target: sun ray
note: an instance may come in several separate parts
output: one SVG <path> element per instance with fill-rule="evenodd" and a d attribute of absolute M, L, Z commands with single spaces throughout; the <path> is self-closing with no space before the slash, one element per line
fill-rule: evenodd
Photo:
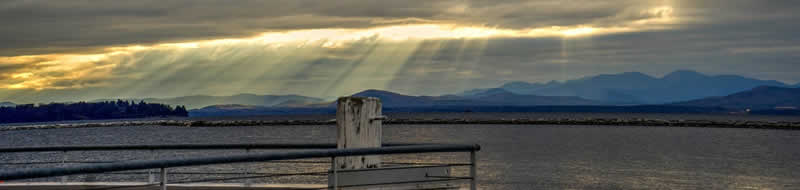
<path fill-rule="evenodd" d="M 387 88 L 394 85 L 398 74 L 408 72 L 423 75 L 429 72 L 419 64 L 433 64 L 435 55 L 420 55 L 420 50 L 428 51 L 432 48 L 444 48 L 442 41 L 452 40 L 461 42 L 457 48 L 453 58 L 458 64 L 452 66 L 462 76 L 473 74 L 470 64 L 477 64 L 470 61 L 480 56 L 464 54 L 467 48 L 470 52 L 481 52 L 472 48 L 484 49 L 489 38 L 581 38 L 614 33 L 662 29 L 654 25 L 675 22 L 671 7 L 663 6 L 648 10 L 646 14 L 659 15 L 650 19 L 614 26 L 580 25 L 513 29 L 470 25 L 446 24 L 405 24 L 356 29 L 336 28 L 295 30 L 267 32 L 251 37 L 206 40 L 148 45 L 137 44 L 105 48 L 105 52 L 94 54 L 64 54 L 0 57 L 0 63 L 6 64 L 21 63 L 29 64 L 33 62 L 38 69 L 16 71 L 11 74 L 14 80 L 0 81 L 0 88 L 13 89 L 65 89 L 104 85 L 113 85 L 115 90 L 95 92 L 102 95 L 125 96 L 165 95 L 184 93 L 205 93 L 223 91 L 249 91 L 254 93 L 275 92 L 303 92 L 318 90 L 321 96 L 331 96 L 352 91 L 353 86 L 366 86 L 372 88 Z M 317 59 L 331 59 L 350 60 L 360 66 L 331 76 L 333 80 L 320 79 L 323 83 L 340 82 L 336 84 L 326 84 L 327 88 L 313 88 L 299 89 L 293 85 L 289 78 L 300 75 L 316 67 L 308 64 Z M 364 41 L 370 41 L 379 48 L 364 55 L 334 55 L 332 51 L 351 48 Z M 206 86 L 220 77 L 229 77 L 228 85 Z M 197 70 L 201 61 L 214 62 L 219 65 L 207 66 L 207 70 Z M 567 44 L 566 40 L 562 44 L 562 59 L 568 62 Z M 419 47 L 427 41 L 438 41 L 437 47 Z M 43 77 L 52 72 L 66 73 L 60 77 Z M 90 77 L 94 80 L 103 82 L 91 83 L 81 82 Z M 175 78 L 186 72 L 195 72 L 183 78 Z M 120 70 L 127 70 L 131 73 L 116 73 Z M 365 77 L 381 80 L 361 80 Z M 434 77 L 457 77 L 440 75 Z M 175 85 L 177 79 L 182 85 Z M 68 86 L 55 84 L 73 84 Z M 164 85 L 172 85 L 169 89 Z M 477 42 L 478 47 L 472 47 Z M 422 61 L 427 56 L 428 61 Z"/>
<path fill-rule="evenodd" d="M 336 90 L 340 90 L 341 86 L 346 86 L 347 84 L 352 83 L 353 80 L 348 80 L 354 77 L 355 70 L 362 69 L 358 67 L 366 63 L 365 60 L 378 48 L 379 44 L 374 42 L 370 42 L 366 47 L 364 52 L 359 54 L 357 58 L 349 62 L 347 66 L 344 66 L 345 69 L 335 77 L 335 79 L 330 82 L 323 92 L 325 96 L 326 95 L 336 94 Z"/>
<path fill-rule="evenodd" d="M 401 43 L 389 46 L 393 48 L 387 48 L 386 52 L 387 56 L 381 57 L 384 59 L 379 61 L 386 63 L 381 65 L 374 70 L 369 78 L 385 78 L 385 80 L 380 81 L 375 85 L 380 89 L 389 89 L 389 83 L 397 77 L 401 69 L 408 63 L 407 61 L 413 53 L 420 47 L 421 41 L 413 41 L 409 42 Z"/>
<path fill-rule="evenodd" d="M 407 84 L 412 83 L 419 83 L 421 79 L 425 78 L 427 75 L 427 71 L 421 65 L 428 64 L 433 61 L 436 52 L 441 49 L 444 42 L 440 40 L 427 40 L 425 41 L 421 41 L 417 48 L 409 55 L 405 62 L 398 70 L 397 74 L 404 74 L 401 76 L 397 75 L 388 83 L 387 88 L 396 89 L 408 92 L 415 91 L 413 89 L 408 88 Z"/>

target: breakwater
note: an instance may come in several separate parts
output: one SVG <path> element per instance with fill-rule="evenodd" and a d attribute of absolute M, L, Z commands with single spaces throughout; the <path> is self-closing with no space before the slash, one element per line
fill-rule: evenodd
<path fill-rule="evenodd" d="M 501 124 L 524 125 L 587 125 L 610 126 L 641 126 L 664 127 L 704 127 L 727 128 L 748 128 L 769 129 L 800 130 L 800 122 L 794 121 L 746 121 L 730 120 L 726 121 L 710 120 L 675 120 L 632 118 L 617 119 L 599 118 L 573 119 L 555 119 L 551 118 L 533 119 L 467 119 L 459 118 L 439 119 L 435 118 L 431 119 L 386 119 L 383 124 L 412 124 L 416 125 L 425 124 Z M 328 120 L 152 120 L 130 121 L 113 121 L 77 123 L 44 124 L 6 126 L 0 127 L 0 131 L 40 129 L 75 128 L 107 127 L 130 126 L 169 126 L 192 127 L 231 127 L 254 126 L 274 126 L 297 125 L 336 125 L 336 120 L 326 119 Z"/>

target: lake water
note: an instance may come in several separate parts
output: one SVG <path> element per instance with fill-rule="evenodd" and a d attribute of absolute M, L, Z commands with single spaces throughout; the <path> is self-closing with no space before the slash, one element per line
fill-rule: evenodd
<path fill-rule="evenodd" d="M 800 189 L 800 131 L 744 129 L 593 126 L 467 125 L 384 125 L 384 142 L 447 143 L 477 143 L 483 147 L 478 156 L 479 185 L 484 189 Z M 122 127 L 4 131 L 0 132 L 0 146 L 116 144 L 221 143 L 330 143 L 335 141 L 335 126 L 288 126 L 196 128 L 151 126 L 147 127 Z M 118 153 L 108 152 L 68 153 L 69 160 L 116 159 L 145 159 L 234 153 L 222 151 L 188 151 L 167 153 L 132 152 Z M 387 161 L 466 162 L 467 153 L 391 156 Z M 261 172 L 326 170 L 326 164 L 310 164 L 259 165 L 250 167 Z M 62 153 L 16 153 L 0 155 L 3 162 L 60 160 Z M 293 177 L 277 180 L 275 182 L 325 183 L 323 176 L 307 178 Z M 237 171 L 241 168 L 228 165 L 182 169 L 186 171 L 193 170 Z M 84 180 L 105 180 L 103 175 L 76 177 Z M 5 169 L 23 167 L 18 165 L 5 165 Z M 463 174 L 464 169 L 455 172 Z M 135 178 L 140 181 L 147 178 Z"/>

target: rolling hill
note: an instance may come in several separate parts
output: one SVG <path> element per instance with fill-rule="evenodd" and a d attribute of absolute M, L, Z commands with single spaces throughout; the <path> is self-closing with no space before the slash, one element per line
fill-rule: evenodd
<path fill-rule="evenodd" d="M 597 101 L 589 100 L 573 96 L 542 96 L 530 95 L 516 94 L 500 88 L 496 88 L 485 91 L 481 93 L 474 94 L 473 96 L 468 97 L 468 99 L 491 103 L 497 105 L 514 105 L 523 106 L 546 105 L 606 105 L 608 104 Z"/>
<path fill-rule="evenodd" d="M 723 113 L 727 110 L 716 107 L 708 107 L 661 105 L 615 106 L 577 97 L 564 97 L 521 95 L 497 88 L 476 93 L 469 97 L 464 97 L 451 95 L 445 96 L 413 96 L 379 90 L 366 90 L 352 95 L 363 97 L 375 97 L 381 99 L 384 113 L 403 113 L 414 112 L 418 113 L 433 112 L 586 112 L 609 113 Z M 336 112 L 335 102 L 327 102 L 298 107 L 274 107 L 239 105 L 220 105 L 208 106 L 201 109 L 190 110 L 190 116 L 232 116 L 265 115 L 310 114 L 332 114 Z"/>
<path fill-rule="evenodd" d="M 660 104 L 683 101 L 715 96 L 722 96 L 751 89 L 760 86 L 770 86 L 785 87 L 789 85 L 773 80 L 761 80 L 733 75 L 723 75 L 711 76 L 688 70 L 679 70 L 668 74 L 661 78 L 657 78 L 637 72 L 630 72 L 615 74 L 600 75 L 562 82 L 554 81 L 547 83 L 510 82 L 498 87 L 519 94 L 528 94 L 544 96 L 573 96 L 623 105 L 628 104 Z M 470 96 L 489 89 L 468 90 L 458 95 Z"/>
<path fill-rule="evenodd" d="M 355 94 L 352 96 L 373 97 L 381 98 L 384 107 L 408 107 L 431 106 L 529 106 L 552 105 L 605 105 L 603 102 L 589 100 L 577 97 L 546 96 L 528 95 L 516 94 L 500 88 L 496 88 L 480 92 L 467 97 L 453 95 L 437 96 L 410 96 L 387 91 L 377 90 L 367 90 Z"/>
<path fill-rule="evenodd" d="M 483 92 L 472 97 L 463 97 L 451 95 L 443 96 L 413 96 L 396 93 L 388 91 L 376 90 L 367 90 L 351 95 L 362 97 L 375 97 L 381 99 L 382 105 L 385 109 L 395 109 L 403 110 L 410 107 L 412 111 L 430 110 L 426 108 L 446 108 L 448 107 L 460 109 L 464 107 L 492 107 L 509 106 L 513 107 L 530 106 L 553 106 L 576 105 L 602 105 L 605 103 L 574 97 L 556 97 L 515 94 L 502 89 L 494 89 L 492 90 Z M 335 102 L 326 102 L 322 103 L 313 103 L 300 106 L 287 107 L 280 104 L 270 106 L 256 105 L 226 104 L 207 106 L 200 109 L 196 109 L 190 110 L 190 116 L 210 116 L 233 115 L 293 114 L 304 113 L 328 113 L 335 112 Z"/>
<path fill-rule="evenodd" d="M 727 96 L 706 98 L 695 100 L 676 103 L 671 105 L 686 106 L 718 107 L 743 110 L 744 109 L 761 110 L 780 109 L 795 109 L 800 108 L 800 88 L 786 88 L 778 87 L 762 86 L 750 90 L 732 94 Z"/>
<path fill-rule="evenodd" d="M 425 106 L 448 105 L 480 104 L 485 104 L 486 102 L 475 101 L 455 96 L 415 96 L 405 95 L 388 91 L 376 90 L 366 90 L 352 95 L 352 96 L 365 97 L 375 97 L 381 99 L 382 105 L 385 107 L 414 107 Z"/>

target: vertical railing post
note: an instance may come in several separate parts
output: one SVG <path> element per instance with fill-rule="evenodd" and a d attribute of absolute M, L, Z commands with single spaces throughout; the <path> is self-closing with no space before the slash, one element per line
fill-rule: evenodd
<path fill-rule="evenodd" d="M 477 173 L 476 169 L 477 165 L 476 152 L 477 151 L 473 150 L 471 151 L 470 152 L 470 178 L 471 176 L 470 183 L 471 183 L 470 188 L 472 190 L 476 190 L 477 188 L 476 182 L 477 180 Z"/>
<path fill-rule="evenodd" d="M 152 184 L 155 183 L 155 177 L 153 171 L 155 169 L 148 169 L 148 184 Z M 153 149 L 151 149 L 150 152 L 151 159 L 154 160 L 156 159 L 155 153 Z"/>
<path fill-rule="evenodd" d="M 167 168 L 162 168 L 160 169 L 161 179 L 160 184 L 161 190 L 167 190 Z"/>
<path fill-rule="evenodd" d="M 68 156 L 67 151 L 63 151 L 63 154 L 61 164 L 62 167 L 66 167 L 67 165 L 66 166 L 66 161 Z M 61 179 L 61 183 L 63 184 L 67 182 L 67 176 L 62 176 Z"/>
<path fill-rule="evenodd" d="M 338 175 L 336 163 L 337 163 L 336 158 L 337 157 L 331 157 L 331 167 L 333 178 L 332 176 L 333 180 L 332 182 L 329 182 L 329 184 L 332 184 L 332 189 L 337 190 L 338 190 Z"/>
<path fill-rule="evenodd" d="M 245 187 L 250 187 L 251 185 L 251 178 L 249 178 L 249 169 L 250 167 L 245 166 L 244 173 L 244 177 L 246 177 L 244 184 Z M 248 148 L 244 150 L 246 150 L 246 154 L 248 154 L 250 153 L 250 149 Z"/>

